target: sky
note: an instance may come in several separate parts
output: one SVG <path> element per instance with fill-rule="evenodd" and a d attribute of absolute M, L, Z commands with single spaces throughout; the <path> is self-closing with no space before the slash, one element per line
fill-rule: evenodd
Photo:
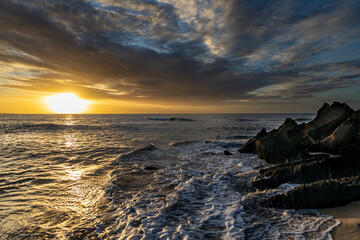
<path fill-rule="evenodd" d="M 7 0 L 0 2 L 0 113 L 52 113 L 43 100 L 55 93 L 71 92 L 92 103 L 86 113 L 222 113 L 291 112 L 315 112 L 326 102 L 340 101 L 348 103 L 354 109 L 360 109 L 360 0 L 246 0 L 75 0 Z"/>

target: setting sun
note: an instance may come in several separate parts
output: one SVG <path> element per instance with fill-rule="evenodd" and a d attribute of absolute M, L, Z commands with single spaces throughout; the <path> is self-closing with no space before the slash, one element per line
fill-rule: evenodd
<path fill-rule="evenodd" d="M 70 93 L 60 93 L 52 95 L 46 98 L 46 102 L 51 111 L 56 112 L 54 113 L 68 114 L 72 114 L 81 113 L 85 112 L 89 104 L 89 102 L 90 101 L 79 98 L 76 94 Z"/>

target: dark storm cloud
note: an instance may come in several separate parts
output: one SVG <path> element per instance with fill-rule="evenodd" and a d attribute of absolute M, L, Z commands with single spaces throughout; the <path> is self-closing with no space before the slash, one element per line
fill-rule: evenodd
<path fill-rule="evenodd" d="M 151 1 L 147 0 L 99 1 L 76 1 L 36 0 L 22 1 L 0 1 L 0 59 L 2 68 L 7 68 L 0 76 L 0 84 L 7 87 L 41 91 L 76 91 L 90 98 L 108 98 L 129 100 L 156 101 L 166 100 L 170 102 L 259 100 L 278 98 L 287 99 L 314 97 L 317 93 L 359 84 L 360 67 L 358 58 L 349 59 L 348 51 L 360 53 L 360 5 L 359 1 L 236 1 L 207 0 L 203 1 Z M 329 53 L 337 56 L 333 59 L 326 57 Z"/>

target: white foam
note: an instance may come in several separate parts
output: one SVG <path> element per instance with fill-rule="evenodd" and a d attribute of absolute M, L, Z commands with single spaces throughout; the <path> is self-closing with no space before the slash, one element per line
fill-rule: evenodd
<path fill-rule="evenodd" d="M 256 199 L 288 191 L 298 186 L 294 184 L 283 184 L 276 189 L 246 193 L 238 191 L 238 184 L 247 184 L 257 171 L 257 167 L 265 165 L 263 161 L 250 154 L 238 154 L 236 148 L 227 148 L 235 155 L 227 156 L 222 155 L 224 147 L 216 143 L 209 143 L 194 142 L 194 143 L 168 147 L 159 147 L 151 151 L 148 151 L 120 164 L 133 164 L 133 168 L 126 168 L 116 174 L 130 174 L 135 175 L 139 172 L 144 171 L 141 165 L 148 164 L 159 166 L 159 170 L 151 175 L 152 179 L 148 185 L 133 192 L 131 197 L 113 201 L 114 205 L 121 201 L 120 205 L 115 213 L 117 220 L 113 225 L 108 227 L 112 231 L 104 231 L 98 235 L 103 236 L 125 239 L 200 239 L 206 238 L 225 239 L 305 239 L 312 237 L 319 239 L 330 239 L 330 231 L 338 223 L 330 217 L 322 215 L 314 210 L 300 211 L 265 208 L 256 205 Z M 117 192 L 120 196 L 124 190 L 113 185 L 111 192 Z M 144 181 L 139 177 L 138 182 Z"/>

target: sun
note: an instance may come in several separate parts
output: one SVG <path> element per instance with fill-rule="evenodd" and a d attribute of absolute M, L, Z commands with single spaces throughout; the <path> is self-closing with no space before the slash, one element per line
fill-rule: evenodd
<path fill-rule="evenodd" d="M 55 113 L 66 114 L 73 114 L 82 113 L 86 111 L 88 106 L 90 103 L 90 101 L 79 98 L 76 94 L 72 93 L 58 93 L 53 95 L 46 98 L 46 102 L 50 110 Z"/>

